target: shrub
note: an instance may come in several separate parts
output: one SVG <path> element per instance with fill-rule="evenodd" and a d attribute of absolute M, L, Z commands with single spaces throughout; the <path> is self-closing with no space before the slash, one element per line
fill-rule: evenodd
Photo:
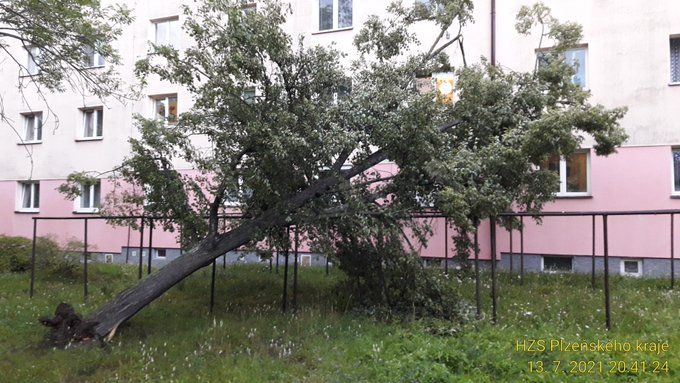
<path fill-rule="evenodd" d="M 79 251 L 82 251 L 82 244 L 76 241 L 72 241 L 68 242 L 64 249 L 61 249 L 57 241 L 50 236 L 36 238 L 36 269 L 43 271 L 50 275 L 69 277 L 74 277 L 78 275 Z M 32 240 L 22 237 L 0 236 L 0 273 L 5 272 L 23 272 L 30 268 L 32 245 Z"/>
<path fill-rule="evenodd" d="M 4 236 L 0 236 L 0 273 L 13 272 L 21 272 L 27 270 L 30 266 L 30 258 L 32 243 L 28 238 L 21 237 Z"/>

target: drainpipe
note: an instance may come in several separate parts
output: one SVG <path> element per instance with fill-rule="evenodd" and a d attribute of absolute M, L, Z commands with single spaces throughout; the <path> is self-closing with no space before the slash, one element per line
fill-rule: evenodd
<path fill-rule="evenodd" d="M 496 64 L 496 0 L 491 0 L 491 42 L 490 40 L 491 45 L 490 60 L 492 65 L 495 66 Z"/>

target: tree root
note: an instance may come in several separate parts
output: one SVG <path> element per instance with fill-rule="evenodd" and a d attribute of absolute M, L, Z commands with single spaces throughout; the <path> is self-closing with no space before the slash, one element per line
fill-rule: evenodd
<path fill-rule="evenodd" d="M 73 343 L 84 343 L 96 339 L 96 335 L 95 328 L 98 322 L 83 320 L 81 316 L 76 313 L 72 306 L 66 303 L 60 303 L 57 307 L 53 318 L 43 317 L 38 320 L 43 324 L 51 329 L 45 336 L 46 341 L 53 345 L 63 347 Z"/>

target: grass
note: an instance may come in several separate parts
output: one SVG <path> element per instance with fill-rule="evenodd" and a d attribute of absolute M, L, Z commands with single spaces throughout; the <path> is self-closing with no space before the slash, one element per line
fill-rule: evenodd
<path fill-rule="evenodd" d="M 64 350 L 48 347 L 41 341 L 45 330 L 35 321 L 39 316 L 50 315 L 60 301 L 74 303 L 78 312 L 89 312 L 137 279 L 135 269 L 109 265 L 94 265 L 91 270 L 89 303 L 82 303 L 82 285 L 77 281 L 64 281 L 39 275 L 34 299 L 27 298 L 28 282 L 27 274 L 0 274 L 0 374 L 3 382 L 269 382 L 618 382 L 680 382 L 680 292 L 667 290 L 668 281 L 612 278 L 612 311 L 614 330 L 605 331 L 602 288 L 590 289 L 588 275 L 529 275 L 523 287 L 513 275 L 504 274 L 500 276 L 499 324 L 493 325 L 488 318 L 490 307 L 488 276 L 484 280 L 484 320 L 459 324 L 436 320 L 385 323 L 348 313 L 333 289 L 340 273 L 326 277 L 322 269 L 301 268 L 298 313 L 280 314 L 281 275 L 271 274 L 267 267 L 253 266 L 218 267 L 217 302 L 214 315 L 208 315 L 209 270 L 202 271 L 182 282 L 120 329 L 113 341 L 106 346 L 79 346 Z M 597 342 L 609 340 L 621 342 L 666 341 L 671 349 L 659 355 L 639 351 L 581 352 L 549 351 L 532 353 L 515 351 L 516 341 L 535 339 Z M 637 364 L 638 373 L 632 372 L 634 361 L 646 361 L 645 370 L 652 370 L 654 361 L 668 362 L 669 372 L 641 372 L 642 364 Z M 451 278 L 468 301 L 474 302 L 474 283 Z M 571 372 L 570 362 L 594 361 L 594 373 Z M 610 373 L 612 362 L 626 361 L 626 373 Z M 529 362 L 536 368 L 543 361 L 545 372 L 529 372 Z M 560 361 L 559 371 L 554 373 L 555 361 Z"/>

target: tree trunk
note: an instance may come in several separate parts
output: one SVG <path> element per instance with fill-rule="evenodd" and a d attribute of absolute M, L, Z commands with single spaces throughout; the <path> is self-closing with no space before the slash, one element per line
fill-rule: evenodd
<path fill-rule="evenodd" d="M 124 291 L 91 315 L 85 322 L 96 323 L 95 335 L 111 338 L 120 324 L 129 319 L 175 285 L 196 271 L 212 263 L 216 258 L 245 244 L 255 238 L 256 234 L 264 229 L 291 224 L 287 219 L 290 214 L 325 192 L 343 182 L 347 181 L 371 168 L 387 158 L 386 152 L 378 150 L 347 170 L 340 170 L 341 166 L 349 156 L 349 152 L 341 155 L 334 169 L 338 172 L 325 177 L 284 201 L 276 208 L 268 210 L 249 220 L 244 220 L 239 226 L 224 234 L 204 239 L 199 245 L 177 258 L 155 273 L 148 276 Z M 444 131 L 460 122 L 456 121 L 439 127 L 439 131 Z M 67 341 L 78 340 L 77 334 L 72 333 Z"/>
<path fill-rule="evenodd" d="M 101 337 L 112 337 L 120 324 L 129 319 L 172 287 L 196 271 L 212 263 L 214 259 L 245 244 L 255 238 L 256 234 L 264 229 L 288 224 L 287 219 L 290 213 L 300 208 L 308 202 L 335 186 L 348 180 L 374 166 L 386 158 L 385 153 L 379 150 L 351 169 L 321 179 L 307 188 L 287 199 L 279 208 L 268 210 L 256 217 L 242 222 L 239 226 L 224 234 L 204 239 L 200 244 L 177 258 L 155 273 L 148 276 L 124 291 L 96 311 L 86 321 L 96 323 L 95 334 Z M 71 333 L 74 341 L 76 335 Z"/>

